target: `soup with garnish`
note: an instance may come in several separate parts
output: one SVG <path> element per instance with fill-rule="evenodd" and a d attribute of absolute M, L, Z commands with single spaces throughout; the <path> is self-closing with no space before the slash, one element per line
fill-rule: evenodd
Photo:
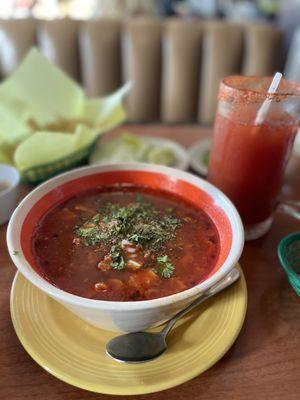
<path fill-rule="evenodd" d="M 217 261 L 220 246 L 218 232 L 213 222 L 205 212 L 177 196 L 168 192 L 137 186 L 115 186 L 113 187 L 99 187 L 89 190 L 56 205 L 45 214 L 36 227 L 32 240 L 33 252 L 39 273 L 52 284 L 67 292 L 90 299 L 113 301 L 133 301 L 148 300 L 167 296 L 189 289 L 204 280 L 212 271 Z"/>

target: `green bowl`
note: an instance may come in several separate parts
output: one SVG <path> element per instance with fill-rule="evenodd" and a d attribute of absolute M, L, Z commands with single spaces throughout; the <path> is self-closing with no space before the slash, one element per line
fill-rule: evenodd
<path fill-rule="evenodd" d="M 30 168 L 21 172 L 21 179 L 23 183 L 37 184 L 42 182 L 54 176 L 71 169 L 85 164 L 87 162 L 88 158 L 94 149 L 96 144 L 96 141 L 91 144 L 68 156 L 57 160 L 55 162 L 44 164 Z"/>
<path fill-rule="evenodd" d="M 300 232 L 296 232 L 289 235 L 282 239 L 278 246 L 278 255 L 281 263 L 287 275 L 289 281 L 298 296 L 300 296 Z"/>

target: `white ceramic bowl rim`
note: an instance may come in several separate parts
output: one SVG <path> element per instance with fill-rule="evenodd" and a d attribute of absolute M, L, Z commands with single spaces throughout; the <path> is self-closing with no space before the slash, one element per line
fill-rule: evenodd
<path fill-rule="evenodd" d="M 84 167 L 73 170 L 57 176 L 47 181 L 39 186 L 25 197 L 13 213 L 8 226 L 7 235 L 7 243 L 10 256 L 20 272 L 32 283 L 47 294 L 63 302 L 83 307 L 107 310 L 130 311 L 161 307 L 195 296 L 206 290 L 225 276 L 234 266 L 238 261 L 243 249 L 244 241 L 244 232 L 240 216 L 231 201 L 219 190 L 208 182 L 189 173 L 164 166 L 146 164 L 128 163 L 120 164 L 113 164 L 97 166 Z M 54 286 L 41 277 L 30 265 L 24 256 L 21 250 L 20 237 L 20 233 L 23 222 L 32 205 L 48 192 L 66 182 L 91 174 L 118 170 L 126 171 L 147 171 L 156 173 L 165 174 L 176 180 L 184 180 L 205 191 L 213 198 L 216 205 L 221 207 L 225 212 L 231 225 L 232 233 L 232 244 L 228 255 L 222 266 L 208 279 L 189 289 L 169 296 L 150 300 L 121 302 L 88 299 L 64 291 Z"/>

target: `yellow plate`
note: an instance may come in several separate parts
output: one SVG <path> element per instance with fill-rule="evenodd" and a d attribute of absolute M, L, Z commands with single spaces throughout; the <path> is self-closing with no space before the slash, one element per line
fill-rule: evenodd
<path fill-rule="evenodd" d="M 67 383 L 94 392 L 118 395 L 144 394 L 159 391 L 176 386 L 193 378 L 206 370 L 220 359 L 235 341 L 243 323 L 247 306 L 247 291 L 244 275 L 233 287 L 202 305 L 179 322 L 171 332 L 168 338 L 168 350 L 159 358 L 150 362 L 141 364 L 123 364 L 110 359 L 105 353 L 105 343 L 117 334 L 97 329 L 84 322 L 27 281 L 21 274 L 17 274 L 14 280 L 11 296 L 11 316 L 16 333 L 23 346 L 33 359 L 47 371 Z"/>

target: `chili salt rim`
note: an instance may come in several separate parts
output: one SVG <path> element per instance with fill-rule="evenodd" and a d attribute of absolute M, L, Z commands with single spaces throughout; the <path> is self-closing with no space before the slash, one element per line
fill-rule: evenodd
<path fill-rule="evenodd" d="M 261 103 L 266 99 L 279 102 L 288 98 L 300 98 L 300 84 L 286 79 L 282 78 L 277 92 L 272 94 L 267 93 L 267 90 L 273 78 L 269 76 L 265 77 L 251 76 L 247 77 L 239 75 L 232 75 L 221 80 L 218 96 L 218 100 L 231 102 L 236 104 L 249 103 Z M 249 87 L 249 84 L 256 84 L 254 83 L 265 85 L 266 90 L 264 91 L 256 90 Z"/>

